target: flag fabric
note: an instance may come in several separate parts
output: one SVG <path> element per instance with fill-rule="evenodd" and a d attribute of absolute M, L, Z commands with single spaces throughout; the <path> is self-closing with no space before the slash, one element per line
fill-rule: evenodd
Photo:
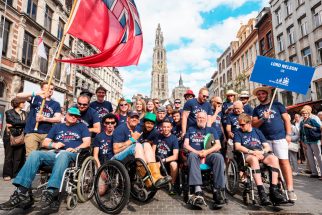
<path fill-rule="evenodd" d="M 39 37 L 38 44 L 38 56 L 47 60 L 47 55 L 45 49 L 44 43 L 42 37 Z"/>
<path fill-rule="evenodd" d="M 82 65 L 90 67 L 117 66 L 137 65 L 142 51 L 143 41 L 142 29 L 141 26 L 138 12 L 134 0 L 80 0 L 77 6 L 74 16 L 67 32 L 68 33 L 98 48 L 101 52 L 93 55 L 78 59 L 60 60 L 59 61 Z"/>

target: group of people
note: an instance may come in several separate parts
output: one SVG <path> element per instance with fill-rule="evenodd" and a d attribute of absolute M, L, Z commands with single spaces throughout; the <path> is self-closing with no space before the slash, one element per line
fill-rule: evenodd
<path fill-rule="evenodd" d="M 147 187 L 154 186 L 158 188 L 169 184 L 169 195 L 175 195 L 180 162 L 185 162 L 188 169 L 189 186 L 193 188 L 192 195 L 203 198 L 202 183 L 202 174 L 199 166 L 203 162 L 209 166 L 213 173 L 213 201 L 215 206 L 222 206 L 225 202 L 225 162 L 227 162 L 227 145 L 234 144 L 236 150 L 245 153 L 246 160 L 254 171 L 254 177 L 256 182 L 261 203 L 266 206 L 272 202 L 282 202 L 284 197 L 280 192 L 277 185 L 277 171 L 273 172 L 268 199 L 259 172 L 259 162 L 263 162 L 274 169 L 280 168 L 286 180 L 288 196 L 293 202 L 297 199 L 293 187 L 293 177 L 289 157 L 288 145 L 292 142 L 293 132 L 290 118 L 284 106 L 277 101 L 273 101 L 270 109 L 270 101 L 271 87 L 259 87 L 254 90 L 253 94 L 258 100 L 260 104 L 253 109 L 249 103 L 250 96 L 247 91 L 242 91 L 239 95 L 231 89 L 227 91 L 225 101 L 218 97 L 209 98 L 208 88 L 201 88 L 197 96 L 189 89 L 184 96 L 186 102 L 182 106 L 180 98 L 175 99 L 173 105 L 162 106 L 160 100 L 156 98 L 146 101 L 139 98 L 134 104 L 129 100 L 120 97 L 115 112 L 110 102 L 105 100 L 106 90 L 102 86 L 96 89 L 96 101 L 91 102 L 93 94 L 88 91 L 84 91 L 77 97 L 77 103 L 68 109 L 65 115 L 61 115 L 61 108 L 59 103 L 52 99 L 54 86 L 44 82 L 41 86 L 40 92 L 20 92 L 12 102 L 13 109 L 6 112 L 7 130 L 5 137 L 5 160 L 3 176 L 6 181 L 15 178 L 12 182 L 17 188 L 7 202 L 0 204 L 0 210 L 10 210 L 17 207 L 27 208 L 34 204 L 30 190 L 32 182 L 40 166 L 45 165 L 53 166 L 52 173 L 40 203 L 41 209 L 49 213 L 58 211 L 58 192 L 64 171 L 68 166 L 70 162 L 76 160 L 76 153 L 82 148 L 92 148 L 94 157 L 98 166 L 111 159 L 122 160 L 131 155 L 144 161 L 147 165 L 152 177 L 144 181 Z M 301 111 L 304 120 L 300 123 L 300 138 L 307 146 L 307 155 L 313 175 L 317 174 L 315 163 L 311 165 L 315 156 L 321 170 L 321 151 L 313 143 L 308 135 L 310 129 L 317 130 L 322 129 L 310 116 L 306 109 Z M 12 146 L 9 139 L 16 137 L 24 133 L 24 144 Z M 215 138 L 211 147 L 204 148 L 205 137 L 210 134 Z M 170 174 L 166 178 L 160 171 L 160 162 L 164 163 Z M 146 174 L 146 170 L 141 166 L 137 166 L 137 173 L 143 178 Z M 30 110 L 28 114 L 22 110 L 24 106 L 24 101 L 28 101 L 30 105 Z M 185 151 L 186 161 L 179 156 L 181 150 Z M 44 98 L 45 104 L 40 115 L 39 111 Z"/>

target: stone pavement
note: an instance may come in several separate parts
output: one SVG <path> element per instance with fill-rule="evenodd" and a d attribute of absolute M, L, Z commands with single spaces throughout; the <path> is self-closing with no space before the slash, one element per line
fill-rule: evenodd
<path fill-rule="evenodd" d="M 159 191 L 151 202 L 144 204 L 130 200 L 129 204 L 124 209 L 121 214 L 138 214 L 142 215 L 149 214 L 215 214 L 281 214 L 322 214 L 322 181 L 315 179 L 308 178 L 308 175 L 299 175 L 294 178 L 295 188 L 298 198 L 298 200 L 294 206 L 265 207 L 253 206 L 245 206 L 239 196 L 233 197 L 228 196 L 230 203 L 220 210 L 213 210 L 208 207 L 201 210 L 193 209 L 184 204 L 181 197 L 171 197 L 164 191 Z M 59 214 L 73 214 L 77 215 L 86 214 L 105 214 L 95 207 L 95 201 L 93 200 L 86 203 L 80 204 L 73 210 L 69 212 L 66 208 L 66 203 L 62 203 Z M 1 176 L 0 181 L 0 202 L 7 201 L 14 189 L 11 183 L 3 181 Z M 2 170 L 4 154 L 3 153 L 3 148 L 0 148 L 0 174 L 2 177 Z M 0 215 L 16 214 L 20 211 L 12 211 L 10 212 L 0 211 Z M 35 214 L 32 210 L 29 214 Z"/>

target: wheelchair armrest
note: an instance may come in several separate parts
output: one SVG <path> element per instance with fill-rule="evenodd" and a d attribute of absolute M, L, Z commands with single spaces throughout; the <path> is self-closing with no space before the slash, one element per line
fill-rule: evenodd
<path fill-rule="evenodd" d="M 90 148 L 82 148 L 78 149 L 76 161 L 76 166 L 81 166 L 83 162 L 87 157 L 91 156 L 91 152 Z"/>

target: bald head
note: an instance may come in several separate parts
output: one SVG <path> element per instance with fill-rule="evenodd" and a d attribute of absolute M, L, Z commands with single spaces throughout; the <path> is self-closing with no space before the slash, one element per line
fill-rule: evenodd
<path fill-rule="evenodd" d="M 235 114 L 240 114 L 244 112 L 243 107 L 244 109 L 243 104 L 241 101 L 237 101 L 233 103 L 233 110 Z"/>

